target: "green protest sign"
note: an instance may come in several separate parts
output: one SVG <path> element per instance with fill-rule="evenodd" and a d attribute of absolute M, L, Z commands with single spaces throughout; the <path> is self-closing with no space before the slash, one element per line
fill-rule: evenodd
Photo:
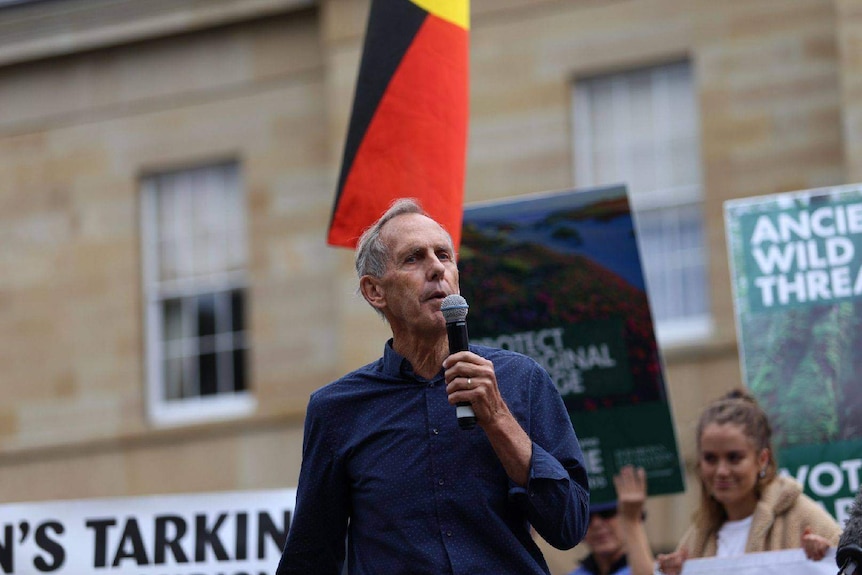
<path fill-rule="evenodd" d="M 744 382 L 769 413 L 781 468 L 792 476 L 827 462 L 823 447 L 842 444 L 842 452 L 829 455 L 833 465 L 843 464 L 848 470 L 848 480 L 827 497 L 814 484 L 803 482 L 807 493 L 839 517 L 844 501 L 853 495 L 850 486 L 859 484 L 859 466 L 854 467 L 851 453 L 862 453 L 862 390 L 857 375 L 862 367 L 862 245 L 862 186 L 850 185 L 729 201 L 724 207 L 733 283 L 741 364 Z"/>

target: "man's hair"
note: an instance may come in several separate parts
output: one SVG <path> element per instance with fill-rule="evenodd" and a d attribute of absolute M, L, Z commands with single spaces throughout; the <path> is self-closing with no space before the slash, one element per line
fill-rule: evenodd
<path fill-rule="evenodd" d="M 402 198 L 394 201 L 384 214 L 373 224 L 364 231 L 358 242 L 355 255 L 355 266 L 357 273 L 360 278 L 366 275 L 378 278 L 385 273 L 389 257 L 388 248 L 380 237 L 382 227 L 391 220 L 398 216 L 408 214 L 419 214 L 430 218 L 429 214 L 424 210 L 415 198 Z M 451 238 L 447 231 L 447 236 L 452 244 Z"/>

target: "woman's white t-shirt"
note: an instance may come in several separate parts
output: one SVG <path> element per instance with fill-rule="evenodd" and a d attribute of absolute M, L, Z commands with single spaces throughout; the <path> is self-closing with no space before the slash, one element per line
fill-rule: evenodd
<path fill-rule="evenodd" d="M 747 518 L 734 521 L 726 521 L 721 527 L 718 532 L 717 541 L 717 557 L 730 557 L 744 554 L 753 516 L 748 516 Z"/>

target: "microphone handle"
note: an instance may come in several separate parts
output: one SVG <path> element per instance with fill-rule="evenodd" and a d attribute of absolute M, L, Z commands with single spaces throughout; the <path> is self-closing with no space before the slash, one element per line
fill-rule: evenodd
<path fill-rule="evenodd" d="M 853 531 L 849 531 L 846 525 L 845 529 L 836 551 L 836 562 L 840 567 L 838 575 L 853 575 L 858 572 L 858 568 L 862 562 L 862 547 L 858 544 L 854 543 L 850 543 L 846 541 L 848 534 L 858 537 Z M 851 518 L 847 524 L 856 519 Z"/>
<path fill-rule="evenodd" d="M 848 558 L 839 570 L 838 575 L 853 575 L 856 573 L 858 566 L 857 562 L 855 560 Z"/>
<path fill-rule="evenodd" d="M 469 349 L 468 342 L 469 338 L 465 321 L 456 321 L 446 324 L 450 355 L 451 354 Z M 466 430 L 474 428 L 477 420 L 474 412 L 469 402 L 460 402 L 456 404 L 456 411 L 459 427 Z"/>

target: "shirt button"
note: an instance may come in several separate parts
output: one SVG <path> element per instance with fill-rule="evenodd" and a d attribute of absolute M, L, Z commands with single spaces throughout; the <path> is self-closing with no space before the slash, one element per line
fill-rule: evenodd
<path fill-rule="evenodd" d="M 448 537 L 452 537 L 452 532 L 450 531 L 446 531 L 447 538 Z"/>
<path fill-rule="evenodd" d="M 439 430 L 437 428 L 433 428 L 435 429 L 432 429 L 432 431 L 434 435 L 438 435 L 439 434 Z"/>
<path fill-rule="evenodd" d="M 443 484 L 444 486 L 445 481 L 442 479 L 441 478 L 438 482 L 438 484 L 442 486 Z"/>
<path fill-rule="evenodd" d="M 434 383 L 432 382 L 433 383 L 429 383 L 428 386 L 429 388 L 433 388 L 434 387 Z"/>

